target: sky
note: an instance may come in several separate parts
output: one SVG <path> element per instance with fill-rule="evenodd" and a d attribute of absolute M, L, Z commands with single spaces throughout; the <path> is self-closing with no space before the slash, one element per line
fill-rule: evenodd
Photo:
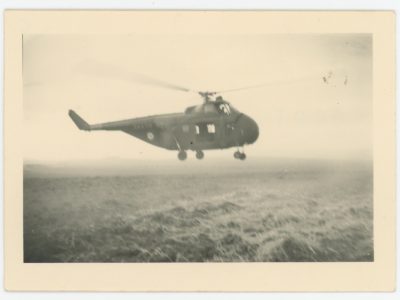
<path fill-rule="evenodd" d="M 261 84 L 268 84 L 263 87 L 227 93 L 223 95 L 235 108 L 253 118 L 259 124 L 260 136 L 256 143 L 245 148 L 248 157 L 279 157 L 317 159 L 372 159 L 372 37 L 367 34 L 293 35 L 286 34 L 270 35 L 23 35 L 24 161 L 46 162 L 115 159 L 176 159 L 175 152 L 156 147 L 121 132 L 80 132 L 68 117 L 68 110 L 73 109 L 91 124 L 164 113 L 183 112 L 185 108 L 203 102 L 196 94 L 160 88 L 136 79 L 132 74 L 142 74 L 195 90 L 225 90 Z M 207 151 L 206 156 L 232 160 L 234 149 Z M 189 160 L 195 156 L 189 153 Z"/>

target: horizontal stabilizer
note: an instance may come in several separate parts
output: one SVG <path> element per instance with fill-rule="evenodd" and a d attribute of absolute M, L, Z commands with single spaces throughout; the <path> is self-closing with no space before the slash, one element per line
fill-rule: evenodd
<path fill-rule="evenodd" d="M 91 126 L 76 113 L 72 110 L 69 110 L 69 115 L 75 124 L 80 130 L 84 130 L 89 131 L 91 130 Z"/>

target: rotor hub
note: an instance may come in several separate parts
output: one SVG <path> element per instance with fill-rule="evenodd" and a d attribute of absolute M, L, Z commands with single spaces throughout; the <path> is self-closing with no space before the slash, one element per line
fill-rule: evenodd
<path fill-rule="evenodd" d="M 207 91 L 203 92 L 199 91 L 198 94 L 202 97 L 205 102 L 208 102 L 212 100 L 212 97 L 216 95 L 217 93 L 215 92 L 211 92 Z"/>

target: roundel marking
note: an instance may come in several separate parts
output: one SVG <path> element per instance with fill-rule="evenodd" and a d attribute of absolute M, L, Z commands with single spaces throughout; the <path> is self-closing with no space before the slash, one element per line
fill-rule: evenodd
<path fill-rule="evenodd" d="M 154 140 L 154 134 L 151 132 L 147 132 L 147 138 L 150 140 Z"/>

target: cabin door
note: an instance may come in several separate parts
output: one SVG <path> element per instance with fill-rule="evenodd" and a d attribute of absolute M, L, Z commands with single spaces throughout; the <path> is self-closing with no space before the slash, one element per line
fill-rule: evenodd
<path fill-rule="evenodd" d="M 196 141 L 201 143 L 208 142 L 214 142 L 216 138 L 216 126 L 215 122 L 209 121 L 205 122 L 199 122 L 195 124 L 195 129 Z"/>

